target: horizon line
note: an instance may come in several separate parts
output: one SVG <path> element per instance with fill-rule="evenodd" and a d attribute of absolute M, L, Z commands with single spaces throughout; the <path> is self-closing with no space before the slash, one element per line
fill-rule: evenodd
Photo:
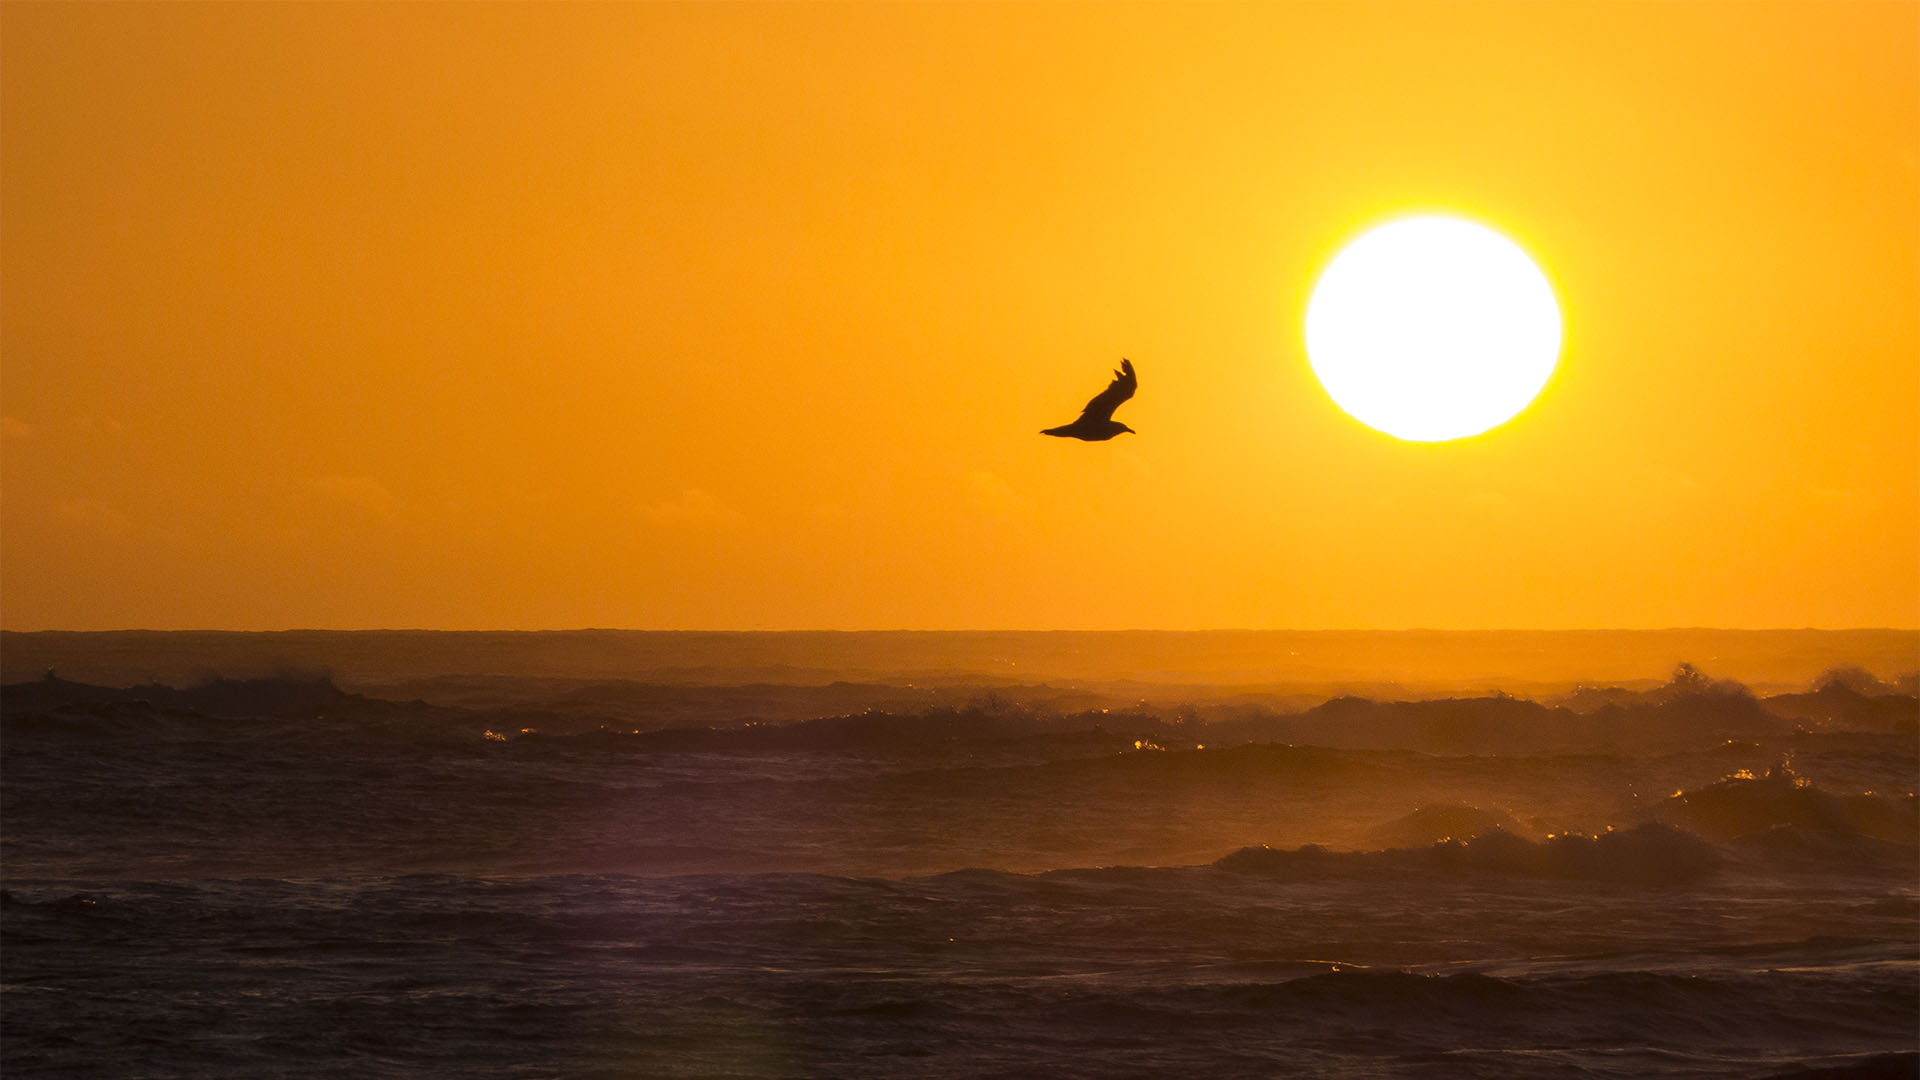
<path fill-rule="evenodd" d="M 1697 624 L 1656 626 L 1470 627 L 1405 626 L 1397 627 L 1138 627 L 1113 628 L 954 627 L 946 628 L 884 627 L 704 627 L 627 627 L 605 626 L 553 627 L 472 627 L 372 626 L 350 627 L 298 626 L 264 628 L 202 627 L 157 628 L 149 627 L 74 628 L 46 627 L 31 629 L 0 628 L 0 634 L 300 634 L 323 633 L 558 634 L 581 633 L 686 634 L 1106 634 L 1425 633 L 1451 634 L 1646 633 L 1707 632 L 1730 633 L 1920 633 L 1920 626 L 1722 626 Z"/>

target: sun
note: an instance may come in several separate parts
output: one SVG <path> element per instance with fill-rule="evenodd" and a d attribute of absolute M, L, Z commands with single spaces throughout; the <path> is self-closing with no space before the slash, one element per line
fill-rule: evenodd
<path fill-rule="evenodd" d="M 1325 268 L 1311 295 L 1304 324 L 1309 363 L 1326 391 L 1343 410 L 1370 427 L 1407 441 L 1438 442 L 1474 435 L 1502 424 L 1526 407 L 1544 386 L 1558 361 L 1562 336 L 1560 311 L 1550 284 L 1535 262 L 1513 242 L 1490 228 L 1457 217 L 1430 215 L 1398 219 L 1375 227 L 1349 243 Z"/>

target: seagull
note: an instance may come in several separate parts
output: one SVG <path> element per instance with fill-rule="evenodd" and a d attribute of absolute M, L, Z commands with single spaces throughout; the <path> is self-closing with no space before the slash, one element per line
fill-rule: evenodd
<path fill-rule="evenodd" d="M 1131 361 L 1123 358 L 1121 368 L 1107 387 L 1088 402 L 1077 419 L 1069 424 L 1043 430 L 1040 434 L 1089 441 L 1106 441 L 1121 433 L 1136 433 L 1133 429 L 1112 419 L 1113 412 L 1123 403 L 1133 396 L 1137 387 L 1137 379 Z"/>

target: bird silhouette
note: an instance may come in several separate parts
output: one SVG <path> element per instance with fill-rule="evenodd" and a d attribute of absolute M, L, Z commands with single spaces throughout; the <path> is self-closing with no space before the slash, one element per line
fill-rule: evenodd
<path fill-rule="evenodd" d="M 1112 419 L 1113 412 L 1123 403 L 1133 396 L 1137 387 L 1137 378 L 1131 361 L 1123 358 L 1121 367 L 1107 387 L 1088 402 L 1077 419 L 1069 424 L 1043 430 L 1040 434 L 1089 441 L 1106 441 L 1121 433 L 1136 433 L 1133 429 Z"/>

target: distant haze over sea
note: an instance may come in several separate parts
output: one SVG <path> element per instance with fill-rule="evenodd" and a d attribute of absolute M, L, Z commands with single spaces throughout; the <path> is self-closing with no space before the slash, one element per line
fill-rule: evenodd
<path fill-rule="evenodd" d="M 600 630 L 532 631 L 210 631 L 0 632 L 0 671 L 10 684 L 55 671 L 64 678 L 112 686 L 324 670 L 345 686 L 376 686 L 442 675 L 505 675 L 703 685 L 746 683 L 813 685 L 836 681 L 1004 681 L 1009 684 L 1052 682 L 1234 688 L 1309 694 L 1393 691 L 1416 694 L 1502 691 L 1524 695 L 1562 692 L 1574 686 L 1663 681 L 1680 662 L 1759 689 L 1803 687 L 1829 669 L 1853 665 L 1890 681 L 1920 669 L 1920 630 L 1747 630 L 1673 629 L 1565 631 L 1013 631 L 701 632 Z"/>

